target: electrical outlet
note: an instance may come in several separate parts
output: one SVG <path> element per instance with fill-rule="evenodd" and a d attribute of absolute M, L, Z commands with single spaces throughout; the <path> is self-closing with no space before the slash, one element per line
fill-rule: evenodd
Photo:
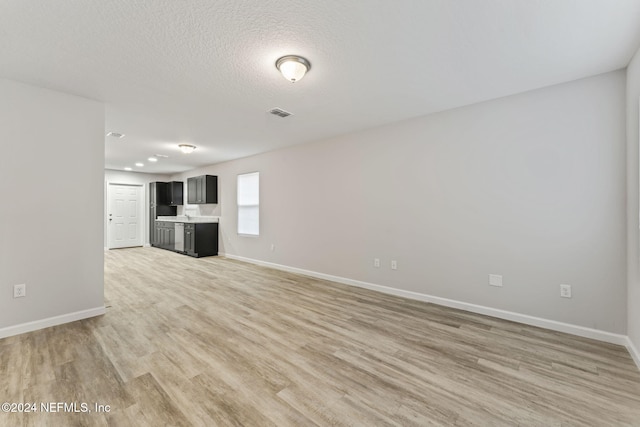
<path fill-rule="evenodd" d="M 25 297 L 26 295 L 26 284 L 17 284 L 19 285 L 14 285 L 13 292 L 13 294 L 14 298 L 18 298 Z"/>
<path fill-rule="evenodd" d="M 560 296 L 564 298 L 571 298 L 572 296 L 572 292 L 571 285 L 565 284 L 561 284 L 560 287 Z"/>
<path fill-rule="evenodd" d="M 493 274 L 489 274 L 489 285 L 491 286 L 502 287 L 503 285 L 503 276 L 501 275 Z"/>
<path fill-rule="evenodd" d="M 380 259 L 378 258 L 374 258 L 374 260 L 373 264 L 375 268 L 379 268 L 380 266 Z"/>
<path fill-rule="evenodd" d="M 397 262 L 396 260 L 392 260 L 391 263 L 391 269 L 393 270 L 397 270 Z"/>

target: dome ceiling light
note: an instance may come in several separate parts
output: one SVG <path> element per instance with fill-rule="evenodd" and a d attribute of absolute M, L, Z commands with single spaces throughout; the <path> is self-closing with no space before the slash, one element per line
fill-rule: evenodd
<path fill-rule="evenodd" d="M 196 146 L 188 144 L 179 144 L 178 146 L 184 154 L 189 154 L 193 152 L 196 148 Z"/>
<path fill-rule="evenodd" d="M 310 62 L 306 59 L 302 57 L 294 55 L 288 55 L 280 58 L 276 61 L 276 67 L 286 79 L 294 83 L 303 78 L 306 73 L 310 70 L 311 66 Z"/>

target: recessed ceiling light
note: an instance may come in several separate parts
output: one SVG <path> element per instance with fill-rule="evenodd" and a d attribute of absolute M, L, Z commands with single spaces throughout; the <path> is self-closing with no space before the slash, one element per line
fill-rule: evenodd
<path fill-rule="evenodd" d="M 183 153 L 188 154 L 193 152 L 196 148 L 196 146 L 188 144 L 179 144 L 178 146 L 181 150 Z"/>
<path fill-rule="evenodd" d="M 135 166 L 140 167 L 144 167 L 144 164 L 140 162 L 137 162 L 135 165 Z"/>
<path fill-rule="evenodd" d="M 153 156 L 160 158 L 166 158 L 170 157 L 168 155 L 160 154 L 156 154 Z"/>
<path fill-rule="evenodd" d="M 151 162 L 156 162 L 159 160 L 155 157 L 150 157 L 147 159 Z"/>
<path fill-rule="evenodd" d="M 132 168 L 130 167 L 125 167 L 124 170 L 127 171 L 132 171 Z"/>
<path fill-rule="evenodd" d="M 126 135 L 120 133 L 111 131 L 112 132 L 107 133 L 107 136 L 109 136 L 117 138 L 122 138 Z"/>

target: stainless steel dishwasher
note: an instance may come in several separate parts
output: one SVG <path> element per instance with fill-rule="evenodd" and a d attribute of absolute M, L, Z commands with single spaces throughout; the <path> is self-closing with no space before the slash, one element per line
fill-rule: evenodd
<path fill-rule="evenodd" d="M 175 241 L 174 248 L 175 250 L 180 252 L 184 252 L 184 223 L 175 223 Z"/>

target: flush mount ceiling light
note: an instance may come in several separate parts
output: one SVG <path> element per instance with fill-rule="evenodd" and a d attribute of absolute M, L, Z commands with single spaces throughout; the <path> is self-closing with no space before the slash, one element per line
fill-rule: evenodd
<path fill-rule="evenodd" d="M 132 171 L 132 168 L 130 167 L 125 167 L 124 170 L 127 171 Z"/>
<path fill-rule="evenodd" d="M 147 159 L 151 162 L 157 162 L 158 160 L 158 158 L 154 157 L 150 157 Z"/>
<path fill-rule="evenodd" d="M 140 162 L 139 162 L 135 164 L 135 166 L 140 167 L 144 167 L 144 164 Z"/>
<path fill-rule="evenodd" d="M 112 132 L 107 133 L 107 136 L 109 136 L 121 139 L 122 138 L 126 135 L 120 133 L 111 131 Z"/>
<path fill-rule="evenodd" d="M 193 152 L 196 148 L 196 146 L 188 144 L 179 144 L 178 146 L 184 154 L 189 154 Z"/>
<path fill-rule="evenodd" d="M 303 78 L 306 73 L 310 70 L 311 66 L 310 62 L 306 59 L 302 57 L 294 55 L 288 55 L 278 59 L 276 62 L 276 66 L 285 78 L 293 83 Z"/>

